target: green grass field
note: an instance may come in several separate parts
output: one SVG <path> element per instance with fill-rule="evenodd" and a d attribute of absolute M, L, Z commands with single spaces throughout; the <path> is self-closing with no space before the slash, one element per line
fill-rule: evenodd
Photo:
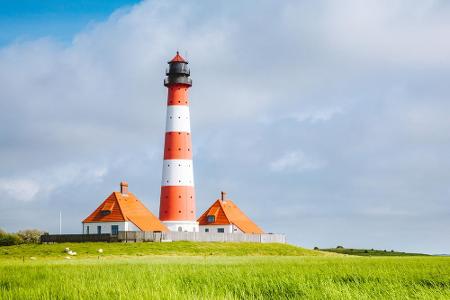
<path fill-rule="evenodd" d="M 347 256 L 308 250 L 286 245 L 199 243 L 178 242 L 174 243 L 105 244 L 74 244 L 68 245 L 80 254 L 69 261 L 62 251 L 67 245 L 63 244 L 47 245 L 26 245 L 0 248 L 0 299 L 187 299 L 278 299 L 295 298 L 318 299 L 450 299 L 450 258 L 440 257 L 367 257 Z M 96 252 L 97 248 L 104 248 L 105 254 L 98 259 Z"/>

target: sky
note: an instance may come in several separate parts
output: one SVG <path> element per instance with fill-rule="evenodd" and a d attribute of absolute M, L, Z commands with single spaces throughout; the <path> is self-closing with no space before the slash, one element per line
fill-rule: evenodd
<path fill-rule="evenodd" d="M 321 1 L 141 1 L 4 1 L 0 7 L 0 191 L 0 228 L 11 231 L 35 227 L 55 234 L 59 229 L 59 211 L 63 216 L 63 232 L 81 232 L 81 221 L 113 191 L 117 191 L 121 180 L 128 181 L 130 190 L 154 213 L 158 214 L 167 92 L 162 83 L 167 62 L 178 51 L 189 60 L 193 85 L 190 92 L 192 132 L 198 216 L 224 191 L 240 208 L 267 232 L 286 233 L 288 242 L 306 247 L 328 247 L 371 248 L 432 253 L 450 253 L 450 84 L 450 2 L 442 0 L 353 0 Z"/>

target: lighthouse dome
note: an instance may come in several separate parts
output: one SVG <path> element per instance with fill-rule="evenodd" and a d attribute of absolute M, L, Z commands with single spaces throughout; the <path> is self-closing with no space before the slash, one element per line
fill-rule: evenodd
<path fill-rule="evenodd" d="M 172 84 L 182 84 L 190 86 L 192 85 L 192 80 L 189 78 L 190 74 L 190 70 L 187 65 L 189 63 L 177 51 L 176 55 L 172 60 L 168 62 L 169 66 L 166 72 L 167 77 L 165 78 L 164 83 L 165 86 L 168 86 Z"/>

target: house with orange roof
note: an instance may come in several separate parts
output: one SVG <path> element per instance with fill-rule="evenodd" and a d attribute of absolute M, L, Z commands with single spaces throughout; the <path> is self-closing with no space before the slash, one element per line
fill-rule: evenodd
<path fill-rule="evenodd" d="M 89 216 L 82 221 L 83 227 L 83 234 L 100 234 L 105 233 L 117 235 L 119 231 L 149 231 L 158 232 L 168 231 L 167 227 L 153 214 L 144 205 L 134 194 L 128 191 L 128 183 L 121 181 L 120 188 L 120 192 L 114 192 L 107 197 L 100 205 L 97 209 L 92 212 Z"/>
<path fill-rule="evenodd" d="M 200 217 L 197 221 L 199 222 L 200 232 L 213 233 L 235 233 L 260 234 L 265 232 L 257 225 L 238 208 L 234 202 L 229 199 L 226 199 L 226 193 L 221 191 L 221 198 L 216 200 Z"/>

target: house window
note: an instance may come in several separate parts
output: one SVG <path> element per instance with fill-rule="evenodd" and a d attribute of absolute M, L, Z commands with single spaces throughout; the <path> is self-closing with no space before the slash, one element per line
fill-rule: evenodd
<path fill-rule="evenodd" d="M 178 232 L 182 232 L 182 227 L 180 225 L 178 228 Z"/>
<path fill-rule="evenodd" d="M 86 228 L 86 234 L 89 234 L 89 229 L 90 229 L 88 225 Z"/>
<path fill-rule="evenodd" d="M 215 216 L 214 215 L 210 215 L 208 216 L 207 217 L 207 221 L 210 223 L 215 222 Z"/>
<path fill-rule="evenodd" d="M 118 225 L 112 225 L 111 227 L 111 231 L 112 235 L 118 235 L 119 227 Z"/>
<path fill-rule="evenodd" d="M 97 234 L 101 234 L 101 226 L 97 226 Z"/>
<path fill-rule="evenodd" d="M 209 232 L 209 228 L 205 228 L 204 232 L 205 230 L 205 232 Z"/>
<path fill-rule="evenodd" d="M 224 233 L 224 228 L 218 228 L 217 231 L 219 233 Z"/>

